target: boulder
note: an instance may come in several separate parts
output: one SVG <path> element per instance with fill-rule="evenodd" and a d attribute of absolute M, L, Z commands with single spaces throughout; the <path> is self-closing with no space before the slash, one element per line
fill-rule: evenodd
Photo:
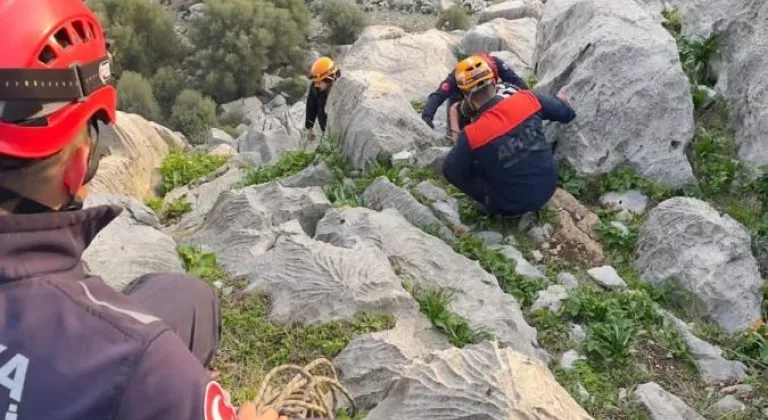
<path fill-rule="evenodd" d="M 168 130 L 164 135 L 149 122 L 141 116 L 118 111 L 116 124 L 112 126 L 101 125 L 100 130 L 100 146 L 106 155 L 101 160 L 98 172 L 89 185 L 91 194 L 127 194 L 142 200 L 154 196 L 153 185 L 156 178 L 156 172 L 169 152 L 176 148 L 181 149 L 186 143 Z"/>
<path fill-rule="evenodd" d="M 206 142 L 207 145 L 211 145 L 213 146 L 222 144 L 231 145 L 234 141 L 231 135 L 223 130 L 216 128 L 210 128 Z"/>
<path fill-rule="evenodd" d="M 585 420 L 591 418 L 558 383 L 545 364 L 508 348 L 502 350 L 495 343 L 486 342 L 462 349 L 451 349 L 432 353 L 429 357 L 417 358 L 402 369 L 401 377 L 393 383 L 384 400 L 366 415 L 367 420 L 413 419 L 435 420 L 484 419 L 502 420 L 517 419 L 546 420 L 550 419 L 569 420 Z"/>
<path fill-rule="evenodd" d="M 334 365 L 339 369 L 342 381 L 354 398 L 358 408 L 366 410 L 373 407 L 383 400 L 392 383 L 401 377 L 401 373 L 406 365 L 414 358 L 427 355 L 433 351 L 451 348 L 445 335 L 440 333 L 422 316 L 404 316 L 398 318 L 395 329 L 368 334 L 354 338 L 334 360 Z"/>
<path fill-rule="evenodd" d="M 604 263 L 605 257 L 599 236 L 594 229 L 599 222 L 598 216 L 582 205 L 578 200 L 565 190 L 558 188 L 548 204 L 548 208 L 555 213 L 554 229 L 550 239 L 555 246 L 549 248 L 545 251 L 554 257 L 580 264 L 589 264 L 597 267 Z"/>
<path fill-rule="evenodd" d="M 225 168 L 226 172 L 219 176 L 207 182 L 194 186 L 190 185 L 179 187 L 167 193 L 165 197 L 165 201 L 171 201 L 180 197 L 185 196 L 187 202 L 192 205 L 192 210 L 184 215 L 176 224 L 168 228 L 170 232 L 182 232 L 196 228 L 202 225 L 207 214 L 212 209 L 222 192 L 230 190 L 234 185 L 242 180 L 245 174 L 242 170 L 235 166 Z"/>
<path fill-rule="evenodd" d="M 263 102 L 257 97 L 253 96 L 253 97 L 242 98 L 219 106 L 224 114 L 240 114 L 247 120 L 251 122 L 255 121 L 263 115 Z"/>
<path fill-rule="evenodd" d="M 296 188 L 287 188 L 274 182 L 244 188 L 238 190 L 222 192 L 201 225 L 185 231 L 176 231 L 174 235 L 181 244 L 200 245 L 207 252 L 215 252 L 221 265 L 234 276 L 250 274 L 255 258 L 263 254 L 274 245 L 278 233 L 276 229 L 282 224 L 296 218 L 307 234 L 314 235 L 316 223 L 331 205 L 320 187 Z"/>
<path fill-rule="evenodd" d="M 692 334 L 685 323 L 667 311 L 659 310 L 661 316 L 663 317 L 665 325 L 674 329 L 683 339 L 689 348 L 697 366 L 699 372 L 704 380 L 710 383 L 727 383 L 740 381 L 746 377 L 746 367 L 742 362 L 728 360 L 722 357 L 722 350 L 718 347 L 706 342 Z"/>
<path fill-rule="evenodd" d="M 702 416 L 697 413 L 690 407 L 684 403 L 681 399 L 665 390 L 655 382 L 650 382 L 638 386 L 635 391 L 635 396 L 643 407 L 647 410 L 653 420 L 706 420 Z"/>
<path fill-rule="evenodd" d="M 271 116 L 265 116 L 249 127 L 248 131 L 239 137 L 237 143 L 237 153 L 255 153 L 258 157 L 258 161 L 262 164 L 268 164 L 276 162 L 282 153 L 299 149 L 300 145 L 300 137 L 299 132 L 295 128 L 289 129 L 284 126 L 282 122 L 275 117 Z"/>
<path fill-rule="evenodd" d="M 729 104 L 729 112 L 735 132 L 735 140 L 740 158 L 755 169 L 768 164 L 768 143 L 765 138 L 768 130 L 768 80 L 765 76 L 764 70 L 768 64 L 768 44 L 765 40 L 765 35 L 768 31 L 768 3 L 756 0 L 741 0 L 738 8 L 728 9 L 721 8 L 734 0 L 724 2 L 709 1 L 706 10 L 724 19 L 732 13 L 737 17 L 724 31 L 726 45 L 722 60 L 723 64 L 716 90 L 723 92 Z"/>
<path fill-rule="evenodd" d="M 508 20 L 501 17 L 476 26 L 467 31 L 463 38 L 461 43 L 467 53 L 472 54 L 477 52 L 494 51 L 511 52 L 512 56 L 501 56 L 518 74 L 529 74 L 534 64 L 533 58 L 536 42 L 537 21 L 533 18 L 526 18 L 515 20 Z"/>
<path fill-rule="evenodd" d="M 651 211 L 640 232 L 635 253 L 635 266 L 644 281 L 656 284 L 672 282 L 678 287 L 690 292 L 704 312 L 715 322 L 728 331 L 741 331 L 760 318 L 761 287 L 763 283 L 754 257 L 751 251 L 750 231 L 729 216 L 718 212 L 701 200 L 684 197 L 676 197 L 663 202 Z"/>
<path fill-rule="evenodd" d="M 543 4 L 540 0 L 511 0 L 491 5 L 483 10 L 478 14 L 478 23 L 481 24 L 499 18 L 513 20 L 528 18 L 539 19 L 541 16 Z"/>
<path fill-rule="evenodd" d="M 438 146 L 433 146 L 417 152 L 413 155 L 413 164 L 422 167 L 428 167 L 435 171 L 435 174 L 442 175 L 445 158 L 450 151 L 452 147 Z"/>
<path fill-rule="evenodd" d="M 390 182 L 386 177 L 382 176 L 377 178 L 363 193 L 363 205 L 368 208 L 379 211 L 388 208 L 395 209 L 409 221 L 412 225 L 424 230 L 433 231 L 439 237 L 448 242 L 453 242 L 457 239 L 452 232 L 426 207 L 417 200 L 407 191 Z"/>
<path fill-rule="evenodd" d="M 330 183 L 333 179 L 333 174 L 331 170 L 324 161 L 319 164 L 310 166 L 291 176 L 277 180 L 280 184 L 286 187 L 299 187 L 324 186 Z"/>
<path fill-rule="evenodd" d="M 211 155 L 228 159 L 236 155 L 237 151 L 231 145 L 227 144 L 220 144 L 211 149 L 208 153 Z"/>
<path fill-rule="evenodd" d="M 326 109 L 329 115 L 328 124 L 330 132 L 341 133 L 341 152 L 355 169 L 363 169 L 377 159 L 389 159 L 393 153 L 411 149 L 423 149 L 440 143 L 440 137 L 428 127 L 413 110 L 400 87 L 394 80 L 380 73 L 365 71 L 347 71 L 335 84 L 329 95 Z"/>
<path fill-rule="evenodd" d="M 160 224 L 154 212 L 133 197 L 113 195 L 90 195 L 84 205 L 90 207 L 101 205 L 117 205 L 124 208 L 123 212 L 96 236 L 83 254 L 83 262 L 87 272 L 101 277 L 105 282 L 116 290 L 120 291 L 131 282 L 142 275 L 159 272 L 185 273 L 176 250 L 176 244 L 172 238 L 160 230 Z"/>
<path fill-rule="evenodd" d="M 676 187 L 693 180 L 693 173 L 684 153 L 693 136 L 693 106 L 688 79 L 682 71 L 675 40 L 648 11 L 633 0 L 550 0 L 545 4 L 537 35 L 537 63 L 538 89 L 552 93 L 565 93 L 577 111 L 577 118 L 568 125 L 553 124 L 546 130 L 549 139 L 554 142 L 557 155 L 579 171 L 588 175 L 603 174 L 625 165 L 663 184 Z"/>
<path fill-rule="evenodd" d="M 450 33 L 433 29 L 420 33 L 409 34 L 396 27 L 371 26 L 365 29 L 359 38 L 345 55 L 341 64 L 345 71 L 364 70 L 373 71 L 387 75 L 399 85 L 409 101 L 424 99 L 439 86 L 441 82 L 453 69 L 457 61 L 452 51 L 459 41 L 458 37 Z"/>
<path fill-rule="evenodd" d="M 631 190 L 623 192 L 609 192 L 601 196 L 599 199 L 600 204 L 604 207 L 609 209 L 624 210 L 630 213 L 637 214 L 643 214 L 648 206 L 648 197 L 639 190 Z"/>
<path fill-rule="evenodd" d="M 612 290 L 617 290 L 626 289 L 627 285 L 612 266 L 603 266 L 601 267 L 597 267 L 587 270 L 587 274 L 597 283 L 607 289 Z"/>
<path fill-rule="evenodd" d="M 455 313 L 468 319 L 473 328 L 485 330 L 497 337 L 502 345 L 512 347 L 525 354 L 546 360 L 547 356 L 539 347 L 536 338 L 536 330 L 527 324 L 517 301 L 510 295 L 503 293 L 496 278 L 482 269 L 478 263 L 456 253 L 443 241 L 414 227 L 394 209 L 388 209 L 378 212 L 361 208 L 330 209 L 318 224 L 315 238 L 342 247 L 373 247 L 387 256 L 400 276 L 423 288 L 438 288 L 454 292 L 454 299 L 449 309 Z"/>
<path fill-rule="evenodd" d="M 516 273 L 525 277 L 536 278 L 545 278 L 545 275 L 537 268 L 528 262 L 520 251 L 513 246 L 498 244 L 490 247 L 490 248 L 499 252 L 508 259 L 515 262 L 515 271 Z"/>
<path fill-rule="evenodd" d="M 272 321 L 282 324 L 293 323 L 310 324 L 353 319 L 359 313 L 383 313 L 397 315 L 406 314 L 412 316 L 418 315 L 418 306 L 411 296 L 401 285 L 401 281 L 392 269 L 386 256 L 370 248 L 349 249 L 314 240 L 307 236 L 295 219 L 280 227 L 281 232 L 271 248 L 249 265 L 249 290 L 257 289 L 267 295 L 272 303 L 270 317 Z"/>

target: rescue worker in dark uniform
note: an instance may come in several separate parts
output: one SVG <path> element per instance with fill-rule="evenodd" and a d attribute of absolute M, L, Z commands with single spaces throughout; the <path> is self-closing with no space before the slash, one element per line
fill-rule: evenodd
<path fill-rule="evenodd" d="M 83 209 L 82 202 L 99 163 L 98 123 L 115 123 L 117 96 L 102 28 L 83 0 L 3 0 L 0 9 L 0 33 L 4 48 L 0 54 L 0 418 L 78 420 L 92 419 L 133 420 L 231 420 L 239 418 L 222 387 L 211 379 L 204 365 L 210 363 L 218 346 L 221 326 L 217 294 L 202 280 L 179 274 L 150 274 L 137 279 L 121 293 L 112 289 L 99 277 L 86 274 L 81 259 L 84 250 L 104 227 L 118 216 L 122 208 L 106 205 Z M 252 403 L 240 409 L 240 420 L 277 420 L 279 415 L 273 411 L 258 417 Z"/>
<path fill-rule="evenodd" d="M 432 128 L 434 128 L 434 117 L 439 107 L 447 100 L 449 101 L 446 109 L 447 111 L 449 124 L 447 136 L 453 136 L 470 121 L 460 114 L 459 123 L 460 127 L 450 127 L 450 110 L 453 105 L 461 101 L 461 92 L 457 85 L 454 73 L 452 71 L 440 85 L 437 90 L 430 94 L 424 107 L 422 113 L 422 119 Z M 487 53 L 479 53 L 474 56 L 483 58 L 491 69 L 495 80 L 499 80 L 515 86 L 521 89 L 528 89 L 526 82 L 515 73 L 513 69 L 502 60 L 492 56 Z"/>
<path fill-rule="evenodd" d="M 461 131 L 455 145 L 446 157 L 443 170 L 444 177 L 476 202 L 479 209 L 487 214 L 517 215 L 538 210 L 548 202 L 556 189 L 558 174 L 557 164 L 545 137 L 541 121 L 546 120 L 568 123 L 576 117 L 575 112 L 567 102 L 560 98 L 527 90 L 511 90 L 509 96 L 497 95 L 496 82 L 493 71 L 482 57 L 472 56 L 459 63 L 455 71 L 455 79 L 467 105 L 473 113 L 472 122 Z"/>
<path fill-rule="evenodd" d="M 338 79 L 341 75 L 339 67 L 333 60 L 328 57 L 321 57 L 314 62 L 310 70 L 309 78 L 311 79 L 312 83 L 309 90 L 306 102 L 305 132 L 308 140 L 313 142 L 314 138 L 314 125 L 316 120 L 318 121 L 322 132 L 325 133 L 327 120 L 327 116 L 325 109 L 327 98 L 334 81 Z"/>

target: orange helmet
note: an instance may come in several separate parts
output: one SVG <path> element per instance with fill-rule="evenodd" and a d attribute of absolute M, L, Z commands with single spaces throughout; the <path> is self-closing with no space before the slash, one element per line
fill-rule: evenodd
<path fill-rule="evenodd" d="M 334 80 L 339 71 L 338 65 L 329 57 L 321 57 L 314 62 L 311 67 L 309 77 L 315 84 L 318 84 L 325 80 L 329 79 Z"/>
<path fill-rule="evenodd" d="M 495 83 L 495 78 L 494 73 L 487 61 L 478 55 L 474 55 L 463 60 L 457 64 L 454 74 L 458 88 L 464 93 L 471 93 L 487 85 Z"/>

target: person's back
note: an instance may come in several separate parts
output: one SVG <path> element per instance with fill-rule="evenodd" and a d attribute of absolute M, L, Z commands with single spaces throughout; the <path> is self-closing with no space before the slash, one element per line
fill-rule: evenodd
<path fill-rule="evenodd" d="M 492 72 L 483 57 L 473 56 L 459 63 L 456 72 L 458 84 L 464 95 L 464 112 L 473 114 L 473 121 L 460 132 L 455 145 L 446 158 L 443 169 L 446 179 L 472 198 L 488 213 L 515 215 L 537 210 L 550 199 L 555 190 L 557 182 L 557 165 L 543 131 L 542 119 L 569 123 L 575 116 L 575 112 L 565 101 L 552 96 L 525 90 L 497 88 Z"/>

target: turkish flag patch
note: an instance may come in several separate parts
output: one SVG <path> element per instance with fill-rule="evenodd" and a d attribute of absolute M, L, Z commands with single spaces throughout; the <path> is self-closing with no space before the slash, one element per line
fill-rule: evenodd
<path fill-rule="evenodd" d="M 443 82 L 440 87 L 441 91 L 446 93 L 450 91 L 450 84 L 447 82 Z"/>
<path fill-rule="evenodd" d="M 212 381 L 206 387 L 204 403 L 204 420 L 238 420 L 237 415 L 235 410 L 230 403 L 229 399 L 225 392 L 219 383 Z"/>

